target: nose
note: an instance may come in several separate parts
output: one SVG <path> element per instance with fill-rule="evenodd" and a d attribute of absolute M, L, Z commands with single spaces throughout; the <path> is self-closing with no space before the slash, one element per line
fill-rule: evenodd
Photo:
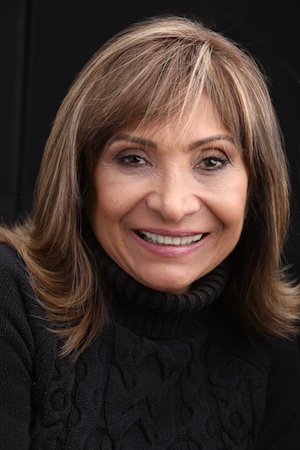
<path fill-rule="evenodd" d="M 191 181 L 184 177 L 176 176 L 167 176 L 163 177 L 155 183 L 155 187 L 148 195 L 146 200 L 148 208 L 160 214 L 167 222 L 178 222 L 186 216 L 196 213 L 201 208 L 201 201 L 197 194 L 196 188 L 194 186 L 193 180 Z"/>

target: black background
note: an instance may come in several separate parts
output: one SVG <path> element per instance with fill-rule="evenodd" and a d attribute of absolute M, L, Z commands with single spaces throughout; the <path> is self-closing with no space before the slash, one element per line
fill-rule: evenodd
<path fill-rule="evenodd" d="M 105 40 L 128 24 L 147 17 L 163 13 L 178 13 L 202 19 L 204 23 L 241 43 L 261 63 L 268 78 L 272 96 L 284 134 L 292 181 L 292 218 L 289 241 L 286 245 L 287 257 L 293 274 L 300 277 L 300 134 L 300 49 L 300 31 L 296 1 L 287 0 L 282 2 L 222 0 L 174 1 L 125 2 L 89 0 L 0 0 L 0 112 L 1 134 L 0 161 L 0 217 L 2 221 L 8 223 L 30 210 L 36 178 L 45 142 L 57 109 L 70 84 L 83 65 Z"/>

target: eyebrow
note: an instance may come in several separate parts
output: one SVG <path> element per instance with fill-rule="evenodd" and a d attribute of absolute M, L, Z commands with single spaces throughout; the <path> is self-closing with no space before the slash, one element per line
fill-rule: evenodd
<path fill-rule="evenodd" d="M 140 144 L 144 146 L 148 146 L 150 147 L 157 148 L 157 146 L 154 142 L 150 140 L 124 134 L 121 134 L 114 137 L 113 137 L 110 143 L 118 142 L 119 141 L 123 141 Z"/>
<path fill-rule="evenodd" d="M 157 146 L 153 141 L 125 134 L 119 134 L 121 135 L 116 135 L 113 139 L 112 137 L 111 143 L 117 142 L 123 140 L 129 142 L 136 143 L 140 144 L 144 146 L 148 146 L 153 148 L 157 148 Z M 214 141 L 225 140 L 234 143 L 234 138 L 228 135 L 216 135 L 214 136 L 210 136 L 206 138 L 198 140 L 189 145 L 188 149 L 190 150 L 194 150 L 199 147 L 210 142 Z"/>
<path fill-rule="evenodd" d="M 212 136 L 202 139 L 196 141 L 189 145 L 189 150 L 193 150 L 203 145 L 213 141 L 225 140 L 230 142 L 234 144 L 234 140 L 232 136 L 226 135 L 215 135 L 217 136 Z"/>

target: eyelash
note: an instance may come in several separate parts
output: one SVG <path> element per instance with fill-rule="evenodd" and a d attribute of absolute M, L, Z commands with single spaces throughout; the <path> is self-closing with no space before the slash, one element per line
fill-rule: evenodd
<path fill-rule="evenodd" d="M 200 162 L 209 163 L 215 162 L 218 164 L 212 164 L 212 167 L 210 168 L 207 167 L 203 170 L 212 171 L 220 170 L 223 168 L 228 165 L 230 161 L 228 157 L 226 156 L 222 157 L 218 156 L 208 156 L 210 157 L 206 157 Z"/>
<path fill-rule="evenodd" d="M 136 167 L 148 164 L 146 162 L 142 164 L 131 162 L 125 160 L 134 159 L 137 163 L 138 159 L 140 161 L 145 159 L 141 156 L 135 153 L 124 156 L 117 156 L 116 161 L 117 159 L 117 163 L 127 167 L 131 167 L 135 166 Z"/>

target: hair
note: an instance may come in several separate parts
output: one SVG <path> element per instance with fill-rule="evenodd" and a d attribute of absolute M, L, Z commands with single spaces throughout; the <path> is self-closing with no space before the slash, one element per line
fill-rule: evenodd
<path fill-rule="evenodd" d="M 62 355 L 76 356 L 87 347 L 109 319 L 109 306 L 103 280 L 87 244 L 83 225 L 91 192 L 94 162 L 107 139 L 120 128 L 132 123 L 145 124 L 179 118 L 185 113 L 191 118 L 205 92 L 214 102 L 222 119 L 243 151 L 245 163 L 249 174 L 249 192 L 247 213 L 242 234 L 231 258 L 232 272 L 227 291 L 227 303 L 250 334 L 254 331 L 266 338 L 286 337 L 295 332 L 299 313 L 299 287 L 289 280 L 284 268 L 283 249 L 289 222 L 289 198 L 290 194 L 287 163 L 283 148 L 283 139 L 269 92 L 265 75 L 253 57 L 237 43 L 205 26 L 198 20 L 175 16 L 161 16 L 149 18 L 133 24 L 109 39 L 93 56 L 77 76 L 58 110 L 45 149 L 37 182 L 32 212 L 24 221 L 2 228 L 0 239 L 15 247 L 25 262 L 32 286 L 49 319 L 60 325 L 56 331 L 64 340 Z"/>

